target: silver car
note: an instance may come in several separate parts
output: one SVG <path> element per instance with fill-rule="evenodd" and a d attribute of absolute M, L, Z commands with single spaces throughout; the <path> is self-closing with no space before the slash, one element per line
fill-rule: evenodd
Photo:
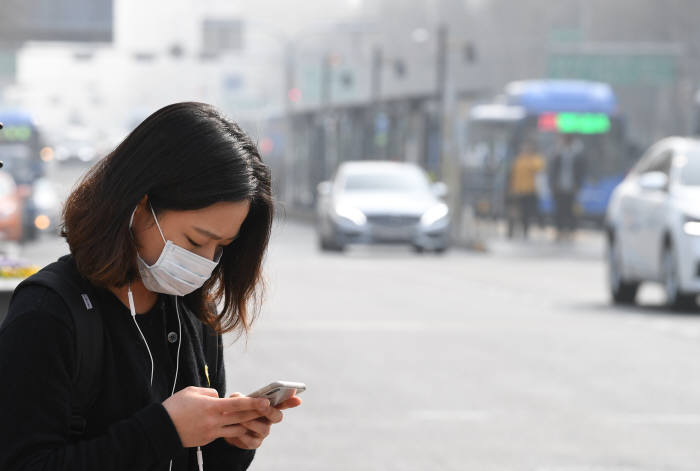
<path fill-rule="evenodd" d="M 694 308 L 700 289 L 700 139 L 673 137 L 661 140 L 649 149 L 614 192 L 609 203 L 606 219 L 608 245 L 609 289 L 614 303 L 627 304 L 635 302 L 638 289 L 642 282 L 661 282 L 665 290 L 668 305 L 675 308 Z"/>
<path fill-rule="evenodd" d="M 382 244 L 386 243 L 409 244 L 418 252 L 426 250 L 442 252 L 447 249 L 449 241 L 450 216 L 448 206 L 441 200 L 446 194 L 446 187 L 444 183 L 431 184 L 425 172 L 415 164 L 380 161 L 355 161 L 341 164 L 333 181 L 323 182 L 318 186 L 317 227 L 320 248 L 325 251 L 342 251 L 348 244 Z"/>

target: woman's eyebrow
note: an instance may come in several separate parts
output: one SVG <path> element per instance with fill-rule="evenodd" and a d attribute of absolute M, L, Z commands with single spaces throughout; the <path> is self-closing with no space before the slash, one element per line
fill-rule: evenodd
<path fill-rule="evenodd" d="M 222 240 L 222 237 L 218 235 L 212 233 L 204 229 L 197 227 L 193 227 L 196 231 L 214 240 Z M 231 240 L 235 239 L 238 235 L 235 236 L 225 240 Z"/>

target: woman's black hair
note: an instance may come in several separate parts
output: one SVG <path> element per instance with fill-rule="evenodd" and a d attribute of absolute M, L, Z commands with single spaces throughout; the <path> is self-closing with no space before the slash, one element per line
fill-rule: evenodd
<path fill-rule="evenodd" d="M 247 306 L 250 301 L 259 301 L 262 287 L 262 263 L 269 240 L 273 217 L 270 169 L 262 161 L 256 145 L 238 125 L 225 117 L 214 107 L 205 103 L 185 102 L 166 106 L 148 117 L 112 152 L 92 168 L 70 195 L 63 210 L 63 235 L 67 240 L 80 272 L 95 284 L 103 287 L 122 286 L 138 277 L 136 250 L 129 227 L 130 216 L 143 197 L 147 196 L 156 213 L 166 210 L 196 210 L 221 202 L 250 201 L 250 210 L 235 241 L 224 248 L 221 260 L 209 281 L 200 289 L 185 297 L 185 301 L 198 317 L 221 333 L 240 327 L 247 331 L 250 322 Z M 216 313 L 215 305 L 220 305 L 222 312 Z"/>

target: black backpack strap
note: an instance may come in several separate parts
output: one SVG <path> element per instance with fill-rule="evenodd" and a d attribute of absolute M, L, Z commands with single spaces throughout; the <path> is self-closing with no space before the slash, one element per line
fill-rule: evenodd
<path fill-rule="evenodd" d="M 37 285 L 49 288 L 61 296 L 72 316 L 75 328 L 76 363 L 74 368 L 71 428 L 72 434 L 79 435 L 85 431 L 86 423 L 85 415 L 96 399 L 100 385 L 104 337 L 103 320 L 97 306 L 93 287 L 80 276 L 72 260 L 63 257 L 20 283 L 13 293 L 13 298 L 24 286 Z"/>

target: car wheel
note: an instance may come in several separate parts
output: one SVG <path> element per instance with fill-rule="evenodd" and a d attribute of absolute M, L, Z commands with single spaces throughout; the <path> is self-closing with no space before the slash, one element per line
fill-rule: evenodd
<path fill-rule="evenodd" d="M 669 246 L 664 249 L 662 263 L 664 288 L 666 295 L 666 301 L 668 306 L 676 310 L 691 309 L 697 307 L 696 300 L 696 295 L 682 292 L 681 290 L 676 259 L 673 248 Z"/>
<path fill-rule="evenodd" d="M 340 242 L 336 239 L 334 237 L 334 239 L 330 244 L 330 251 L 337 252 L 341 253 L 345 251 L 345 245 Z"/>
<path fill-rule="evenodd" d="M 320 240 L 319 248 L 324 252 L 343 252 L 345 248 L 344 246 L 340 244 L 327 241 L 323 240 Z"/>
<path fill-rule="evenodd" d="M 345 248 L 343 244 L 338 241 L 335 231 L 334 230 L 329 237 L 325 237 L 320 231 L 318 237 L 320 250 L 324 252 L 343 252 Z"/>
<path fill-rule="evenodd" d="M 318 241 L 318 246 L 321 251 L 330 251 L 330 246 L 323 236 L 319 236 Z"/>
<path fill-rule="evenodd" d="M 415 253 L 420 254 L 424 253 L 425 249 L 423 246 L 417 245 L 413 245 L 413 250 Z"/>
<path fill-rule="evenodd" d="M 612 300 L 616 304 L 634 304 L 635 302 L 639 284 L 638 282 L 631 282 L 624 279 L 621 264 L 621 253 L 618 242 L 613 238 L 608 242 L 608 282 Z"/>

